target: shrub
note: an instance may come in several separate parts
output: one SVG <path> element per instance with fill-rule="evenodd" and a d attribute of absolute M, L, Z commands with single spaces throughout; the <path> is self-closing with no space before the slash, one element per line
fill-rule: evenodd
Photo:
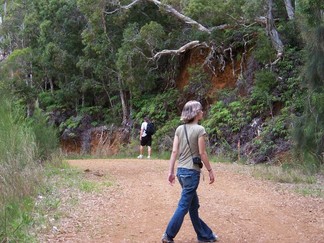
<path fill-rule="evenodd" d="M 258 71 L 255 75 L 255 84 L 252 92 L 251 97 L 255 104 L 252 103 L 252 108 L 255 108 L 254 113 L 258 114 L 262 114 L 268 107 L 271 115 L 272 115 L 273 106 L 273 102 L 277 99 L 273 96 L 271 92 L 274 87 L 275 87 L 277 83 L 276 79 L 275 74 L 268 70 L 260 70 L 262 71 Z"/>
<path fill-rule="evenodd" d="M 206 119 L 203 123 L 205 125 L 206 129 L 209 134 L 216 134 L 220 138 L 226 138 L 228 134 L 238 133 L 242 127 L 248 123 L 251 119 L 251 113 L 245 108 L 247 107 L 244 100 L 240 101 L 234 101 L 227 104 L 221 101 L 217 102 L 216 104 L 212 106 Z"/>
<path fill-rule="evenodd" d="M 256 48 L 254 52 L 254 57 L 255 55 L 256 60 L 264 64 L 270 63 L 275 57 L 275 52 L 273 48 L 272 47 L 271 42 L 267 36 L 262 32 L 260 32 L 259 35 L 259 37 L 256 44 Z"/>
<path fill-rule="evenodd" d="M 10 234 L 16 233 L 19 228 L 19 218 L 15 214 L 11 214 L 13 207 L 17 207 L 25 197 L 34 193 L 41 179 L 41 170 L 37 164 L 37 153 L 38 153 L 35 136 L 30 126 L 28 126 L 21 110 L 14 108 L 12 103 L 2 97 L 0 100 L 0 114 L 1 118 L 0 123 L 0 189 L 1 193 L 0 200 L 0 237 L 6 241 L 17 241 L 14 239 L 10 239 Z M 1 243 L 4 241 L 0 239 Z"/>
<path fill-rule="evenodd" d="M 57 138 L 55 130 L 47 125 L 45 117 L 37 109 L 34 117 L 30 120 L 26 118 L 23 111 L 18 104 L 15 104 L 7 99 L 2 95 L 0 95 L 0 114 L 1 118 L 0 123 L 0 189 L 1 193 L 0 198 L 0 242 L 14 242 L 31 241 L 26 239 L 26 235 L 22 233 L 24 227 L 31 221 L 27 212 L 32 204 L 30 199 L 36 192 L 42 181 L 43 168 L 37 161 L 48 158 L 57 148 Z"/>
<path fill-rule="evenodd" d="M 37 158 L 43 160 L 44 160 L 48 159 L 51 155 L 53 153 L 58 150 L 59 144 L 58 137 L 58 133 L 57 129 L 53 126 L 49 124 L 48 124 L 46 116 L 42 113 L 40 109 L 37 108 L 34 113 L 33 116 L 30 121 L 30 126 L 35 136 L 35 140 L 37 149 Z"/>

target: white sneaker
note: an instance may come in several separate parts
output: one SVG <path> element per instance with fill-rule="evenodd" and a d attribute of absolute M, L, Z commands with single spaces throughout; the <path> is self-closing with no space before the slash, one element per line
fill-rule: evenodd
<path fill-rule="evenodd" d="M 143 155 L 140 155 L 136 158 L 141 159 L 143 158 Z"/>
<path fill-rule="evenodd" d="M 147 156 L 147 159 L 150 159 L 150 156 Z"/>

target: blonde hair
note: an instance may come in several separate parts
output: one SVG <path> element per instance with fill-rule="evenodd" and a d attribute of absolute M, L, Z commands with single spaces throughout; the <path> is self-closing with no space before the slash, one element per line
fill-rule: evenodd
<path fill-rule="evenodd" d="M 184 105 L 182 112 L 180 120 L 185 123 L 189 123 L 194 120 L 194 119 L 197 115 L 202 109 L 202 106 L 200 102 L 193 100 L 189 101 Z"/>

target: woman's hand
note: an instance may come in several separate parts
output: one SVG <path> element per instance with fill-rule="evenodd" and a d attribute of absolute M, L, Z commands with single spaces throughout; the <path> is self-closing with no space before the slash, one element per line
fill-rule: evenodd
<path fill-rule="evenodd" d="M 213 171 L 212 168 L 209 172 L 209 177 L 210 179 L 209 184 L 212 184 L 214 181 L 215 180 Z"/>
<path fill-rule="evenodd" d="M 168 177 L 168 180 L 171 186 L 172 185 L 175 183 L 175 174 L 174 173 L 170 173 Z"/>

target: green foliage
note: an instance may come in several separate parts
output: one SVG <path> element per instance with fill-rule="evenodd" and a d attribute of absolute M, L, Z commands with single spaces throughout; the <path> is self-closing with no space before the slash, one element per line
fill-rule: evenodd
<path fill-rule="evenodd" d="M 70 117 L 64 122 L 60 124 L 60 130 L 62 131 L 67 128 L 68 129 L 74 129 L 78 127 L 79 127 L 80 123 L 81 123 L 82 117 L 81 115 L 77 116 L 74 116 Z"/>
<path fill-rule="evenodd" d="M 324 41 L 324 26 L 315 29 L 313 34 L 312 34 L 310 42 L 308 46 L 309 50 L 308 61 L 306 65 L 305 78 L 306 81 L 308 86 L 311 91 L 313 90 L 317 91 L 324 92 L 324 72 L 323 68 L 324 62 L 324 49 L 323 45 Z"/>
<path fill-rule="evenodd" d="M 162 124 L 161 124 L 153 138 L 154 140 L 153 145 L 155 150 L 159 152 L 161 156 L 165 156 L 165 159 L 169 159 L 172 148 L 175 131 L 178 126 L 182 124 L 179 118 L 179 116 L 176 116 L 175 118 L 167 120 Z"/>
<path fill-rule="evenodd" d="M 140 38 L 143 43 L 152 54 L 155 50 L 159 50 L 163 47 L 165 38 L 166 38 L 166 34 L 163 27 L 159 24 L 156 22 L 152 21 L 149 23 L 144 25 L 140 30 Z"/>
<path fill-rule="evenodd" d="M 1 104 L 0 109 L 1 118 L 0 127 L 0 131 L 1 140 L 0 138 L 1 163 L 10 166 L 17 166 L 16 170 L 17 169 L 22 169 L 29 165 L 34 165 L 35 162 L 37 149 L 35 145 L 35 138 L 23 115 L 23 113 L 18 104 L 14 104 L 18 107 L 13 107 L 13 103 L 9 102 L 3 96 L 0 100 Z"/>
<path fill-rule="evenodd" d="M 260 114 L 268 108 L 269 108 L 270 113 L 272 114 L 273 104 L 276 98 L 271 94 L 272 89 L 276 86 L 277 82 L 276 77 L 274 73 L 266 70 L 260 70 L 262 71 L 258 71 L 255 75 L 255 84 L 252 91 L 251 98 L 253 101 L 253 112 L 256 114 Z"/>
<path fill-rule="evenodd" d="M 277 84 L 276 78 L 274 73 L 270 71 L 264 70 L 260 70 L 262 71 L 257 72 L 255 76 L 255 92 L 254 90 L 255 96 L 258 96 L 258 94 L 265 94 L 270 93 L 271 89 L 273 89 Z"/>
<path fill-rule="evenodd" d="M 32 88 L 33 82 L 29 74 L 33 71 L 31 68 L 33 59 L 32 50 L 31 48 L 26 48 L 22 49 L 16 49 L 5 61 L 1 68 L 2 73 L 3 72 L 6 82 L 4 82 L 4 85 L 12 94 L 19 95 L 26 104 L 31 100 L 32 100 L 35 94 L 35 90 Z M 10 72 L 13 75 L 9 75 Z"/>
<path fill-rule="evenodd" d="M 262 62 L 260 63 L 266 64 L 271 63 L 271 62 L 275 57 L 275 51 L 272 47 L 271 41 L 270 40 L 265 34 L 265 33 L 260 31 L 259 34 L 259 36 L 257 40 L 254 52 L 254 55 L 257 61 Z"/>
<path fill-rule="evenodd" d="M 267 13 L 266 12 L 265 6 L 266 0 L 247 0 L 249 1 L 245 1 L 245 2 L 242 6 L 242 10 L 245 18 L 252 20 L 254 20 L 256 16 L 263 16 Z"/>
<path fill-rule="evenodd" d="M 248 111 L 245 100 L 234 101 L 229 103 L 230 104 L 226 104 L 222 101 L 219 101 L 212 105 L 210 111 L 209 109 L 208 117 L 204 120 L 203 124 L 206 128 L 208 134 L 215 136 L 220 140 L 228 138 L 229 135 L 239 132 L 243 126 L 245 126 L 251 119 L 251 113 Z"/>
<path fill-rule="evenodd" d="M 252 140 L 253 152 L 253 159 L 254 163 L 262 163 L 266 162 L 270 163 L 272 162 L 271 160 L 274 149 L 275 151 L 276 146 L 275 142 L 265 135 L 260 138 L 255 138 L 257 139 Z"/>
<path fill-rule="evenodd" d="M 294 118 L 289 108 L 287 107 L 281 109 L 279 114 L 277 114 L 274 117 L 268 118 L 263 122 L 262 127 L 259 127 L 259 132 L 258 136 L 254 137 L 252 141 L 252 147 L 254 160 L 256 163 L 265 162 L 274 163 L 275 158 L 273 156 L 277 151 L 284 152 L 290 148 L 290 143 L 285 142 L 291 140 L 292 124 Z"/>
<path fill-rule="evenodd" d="M 31 242 L 35 240 L 33 237 L 28 234 L 28 230 L 32 223 L 32 210 L 34 205 L 32 200 L 29 198 L 24 198 L 22 201 L 9 203 L 7 205 L 0 209 L 0 238 L 1 242 Z"/>
<path fill-rule="evenodd" d="M 301 28 L 296 20 L 291 20 L 289 21 L 284 21 L 278 24 L 277 29 L 281 36 L 283 42 L 285 43 L 289 43 L 285 51 L 290 47 L 293 47 L 302 48 L 304 43 L 303 42 L 301 32 Z M 296 52 L 297 55 L 300 52 Z"/>
<path fill-rule="evenodd" d="M 66 89 L 64 90 L 57 90 L 53 91 L 53 93 L 49 91 L 44 92 L 40 92 L 38 95 L 38 99 L 40 108 L 41 108 L 47 111 L 47 112 L 51 112 L 57 110 L 71 109 L 75 104 L 75 100 L 77 96 L 77 92 L 73 91 L 73 87 L 66 87 Z"/>
<path fill-rule="evenodd" d="M 161 124 L 165 123 L 168 119 L 173 118 L 177 111 L 177 107 L 174 106 L 178 98 L 179 93 L 176 89 L 171 89 L 167 92 L 156 95 L 150 95 L 144 96 L 134 102 L 133 107 L 138 111 L 133 118 L 140 124 L 145 116 L 149 117 L 153 121 L 155 122 L 157 127 Z"/>
<path fill-rule="evenodd" d="M 318 165 L 324 163 L 323 159 L 324 147 L 324 129 L 323 125 L 324 113 L 324 94 L 320 93 L 312 92 L 311 96 L 307 97 L 305 104 L 305 110 L 303 115 L 295 120 L 295 126 L 294 135 L 296 143 L 296 148 L 298 152 L 302 157 L 307 158 L 313 162 Z"/>
<path fill-rule="evenodd" d="M 37 129 L 29 123 L 24 116 L 23 111 L 18 103 L 9 102 L 5 95 L 1 91 L 0 100 L 0 114 L 1 118 L 0 123 L 0 189 L 1 193 L 0 200 L 0 240 L 4 242 L 19 242 L 30 241 L 30 237 L 27 237 L 26 230 L 30 223 L 30 216 L 29 211 L 33 205 L 28 198 L 34 195 L 38 186 L 42 179 L 42 168 L 37 162 L 39 159 L 39 153 L 45 146 L 43 144 L 39 151 L 37 147 L 38 136 L 34 133 Z"/>
<path fill-rule="evenodd" d="M 0 174 L 0 188 L 2 192 L 2 196 L 0 199 L 0 206 L 9 201 L 13 201 L 30 194 L 34 192 L 35 188 L 41 177 L 39 174 L 41 172 L 41 168 L 37 162 L 49 158 L 58 148 L 58 139 L 56 129 L 48 125 L 45 117 L 37 110 L 33 118 L 26 119 L 19 105 L 8 101 L 3 96 L 0 100 L 1 104 L 0 109 L 1 118 L 0 127 L 0 161 L 1 165 Z"/>
<path fill-rule="evenodd" d="M 280 112 L 283 114 L 278 115 L 269 121 L 265 127 L 263 133 L 265 137 L 269 136 L 272 140 L 274 140 L 278 138 L 285 139 L 289 139 L 289 137 L 291 130 L 290 124 L 292 123 L 292 118 L 290 114 L 288 109 L 284 109 Z"/>
<path fill-rule="evenodd" d="M 58 132 L 57 128 L 52 125 L 48 124 L 48 120 L 46 116 L 42 112 L 39 108 L 36 108 L 33 115 L 30 119 L 30 126 L 32 130 L 35 135 L 35 140 L 37 148 L 38 148 L 37 153 L 37 158 L 44 161 L 45 160 L 49 159 L 51 155 L 57 151 L 59 147 Z"/>
<path fill-rule="evenodd" d="M 52 92 L 41 92 L 38 94 L 38 98 L 40 106 L 40 107 L 47 110 L 47 111 L 51 111 L 62 108 L 59 101 L 56 97 L 55 94 L 50 93 Z"/>
<path fill-rule="evenodd" d="M 224 1 L 202 0 L 191 0 L 187 2 L 189 3 L 184 4 L 184 13 L 192 18 L 197 21 L 207 26 L 215 26 L 227 23 L 231 23 L 235 18 L 238 19 L 241 13 L 241 7 L 245 2 L 241 0 L 232 1 L 234 0 Z M 228 15 L 229 10 L 231 12 L 231 16 Z"/>
<path fill-rule="evenodd" d="M 303 18 L 307 19 L 307 25 L 311 27 L 316 27 L 321 25 L 324 21 L 324 19 L 322 15 L 322 12 L 324 8 L 324 4 L 322 0 L 299 0 L 297 5 L 296 12 L 301 14 Z"/>
<path fill-rule="evenodd" d="M 124 30 L 122 46 L 119 49 L 117 55 L 117 60 L 116 65 L 120 73 L 122 78 L 124 79 L 126 84 L 135 90 L 138 86 L 138 85 L 142 79 L 139 80 L 135 78 L 133 69 L 135 69 L 135 62 L 134 62 L 137 58 L 141 58 L 137 48 L 137 44 L 139 41 L 138 28 L 137 24 L 132 24 Z"/>
<path fill-rule="evenodd" d="M 139 29 L 138 24 L 130 24 L 124 31 L 122 46 L 118 49 L 116 65 L 124 82 L 135 95 L 153 90 L 156 86 L 157 74 L 155 70 L 155 64 L 149 61 L 148 57 L 153 56 L 157 51 L 161 49 L 164 43 L 165 33 L 163 28 L 160 24 L 151 21 L 151 22 Z"/>
<path fill-rule="evenodd" d="M 294 134 L 298 154 L 303 158 L 313 161 L 314 166 L 318 168 L 320 164 L 324 164 L 324 123 L 322 122 L 324 119 L 324 93 L 323 84 L 324 76 L 323 65 L 324 51 L 323 47 L 324 39 L 324 28 L 320 26 L 314 30 L 314 32 L 311 36 L 313 39 L 307 44 L 310 51 L 305 69 L 306 69 L 304 80 L 306 81 L 307 93 L 304 100 L 303 108 L 303 114 L 296 119 Z"/>
<path fill-rule="evenodd" d="M 312 175 L 308 175 L 305 171 L 300 168 L 296 166 L 289 166 L 289 164 L 284 164 L 280 166 L 258 165 L 253 167 L 253 173 L 252 171 L 253 176 L 257 177 L 257 178 L 269 180 L 281 183 L 288 183 L 301 184 L 303 183 L 308 184 L 312 184 L 316 182 L 316 178 Z"/>

